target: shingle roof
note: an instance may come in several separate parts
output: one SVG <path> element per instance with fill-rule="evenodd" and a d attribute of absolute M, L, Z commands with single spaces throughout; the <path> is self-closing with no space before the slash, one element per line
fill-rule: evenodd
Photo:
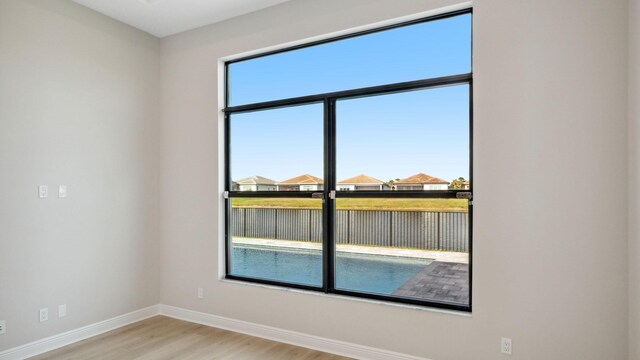
<path fill-rule="evenodd" d="M 384 182 L 364 174 L 361 174 L 341 181 L 337 183 L 339 184 L 384 184 Z"/>
<path fill-rule="evenodd" d="M 323 184 L 323 179 L 308 174 L 304 174 L 304 175 L 299 176 L 276 183 L 278 185 L 288 185 L 309 184 Z"/>
<path fill-rule="evenodd" d="M 274 185 L 276 180 L 272 180 L 264 177 L 258 176 L 252 176 L 254 177 L 249 177 L 241 179 L 235 181 L 235 183 L 242 185 Z"/>
<path fill-rule="evenodd" d="M 449 182 L 445 180 L 435 177 L 422 173 L 421 173 L 396 181 L 395 184 L 449 184 Z"/>

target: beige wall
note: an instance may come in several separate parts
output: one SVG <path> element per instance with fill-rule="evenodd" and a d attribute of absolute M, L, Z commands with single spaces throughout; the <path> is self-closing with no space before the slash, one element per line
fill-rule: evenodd
<path fill-rule="evenodd" d="M 498 359 L 500 336 L 513 337 L 514 359 L 627 359 L 627 141 L 626 98 L 627 0 L 542 0 L 534 1 L 476 0 L 474 12 L 475 126 L 474 309 L 472 318 L 229 283 L 219 281 L 220 152 L 218 114 L 218 58 L 328 33 L 440 7 L 453 1 L 383 0 L 318 1 L 299 0 L 162 40 L 162 115 L 162 303 L 316 335 L 437 359 Z M 196 287 L 205 287 L 205 300 L 196 299 Z"/>
<path fill-rule="evenodd" d="M 640 181 L 640 103 L 638 99 L 640 95 L 640 47 L 640 0 L 629 0 L 630 11 L 629 24 L 629 112 L 629 215 L 629 295 L 629 360 L 640 360 L 640 220 L 640 193 L 637 188 Z"/>
<path fill-rule="evenodd" d="M 638 0 L 630 0 L 634 37 L 630 37 L 630 116 L 627 124 L 627 0 L 476 0 L 474 11 L 475 130 L 474 309 L 471 317 L 220 282 L 220 146 L 217 62 L 219 58 L 451 5 L 455 0 L 297 0 L 160 41 L 65 0 L 0 0 L 0 296 L 0 318 L 8 321 L 9 334 L 0 336 L 0 351 L 160 302 L 223 316 L 436 359 L 498 359 L 500 336 L 513 337 L 514 359 L 627 359 L 639 360 L 640 243 L 640 198 L 633 187 L 640 177 L 638 81 Z M 50 185 L 51 196 L 43 201 L 36 197 L 38 184 Z M 69 199 L 57 199 L 54 189 L 61 183 L 69 186 Z M 50 309 L 50 321 L 38 324 L 37 313 L 42 306 Z M 58 304 L 67 303 L 69 316 L 58 320 L 55 313 Z M 196 287 L 205 287 L 205 299 L 197 300 Z M 627 214 L 627 184 L 632 195 Z M 572 185 L 551 187 L 547 183 Z"/>
<path fill-rule="evenodd" d="M 66 0 L 0 0 L 0 319 L 7 320 L 8 334 L 0 336 L 0 351 L 155 304 L 159 298 L 157 231 L 158 224 L 159 110 L 159 40 Z M 36 196 L 39 184 L 50 185 L 50 198 L 41 200 Z M 55 194 L 59 184 L 68 185 L 68 199 L 58 199 Z M 49 322 L 38 323 L 38 309 L 49 307 Z M 68 305 L 68 317 L 57 320 L 57 304 Z"/>

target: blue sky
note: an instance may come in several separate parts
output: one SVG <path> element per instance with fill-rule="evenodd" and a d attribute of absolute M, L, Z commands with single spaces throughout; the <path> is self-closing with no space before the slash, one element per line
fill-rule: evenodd
<path fill-rule="evenodd" d="M 232 64 L 230 68 L 230 106 L 370 86 L 471 72 L 471 19 L 469 14 L 455 17 L 396 29 Z M 339 101 L 337 105 L 337 181 L 363 173 L 384 180 L 406 177 L 421 172 L 449 180 L 462 176 L 468 179 L 468 85 L 447 87 Z M 231 163 L 233 180 L 258 174 L 279 181 L 305 173 L 323 177 L 323 107 L 321 103 L 294 107 L 231 115 Z"/>

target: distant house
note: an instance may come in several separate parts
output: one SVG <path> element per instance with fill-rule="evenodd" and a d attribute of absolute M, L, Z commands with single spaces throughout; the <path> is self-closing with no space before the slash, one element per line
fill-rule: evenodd
<path fill-rule="evenodd" d="M 420 173 L 404 179 L 399 180 L 394 183 L 395 190 L 448 190 L 449 182 L 445 180 L 422 173 Z"/>
<path fill-rule="evenodd" d="M 323 179 L 307 174 L 299 176 L 276 183 L 277 187 L 279 191 L 314 191 L 323 190 Z"/>
<path fill-rule="evenodd" d="M 236 191 L 276 191 L 277 187 L 274 180 L 259 176 L 254 176 L 252 177 L 244 178 L 233 182 L 232 189 Z"/>
<path fill-rule="evenodd" d="M 362 174 L 357 176 L 341 181 L 337 183 L 337 190 L 342 191 L 384 190 L 388 190 L 389 188 L 387 184 L 382 181 L 366 175 Z"/>

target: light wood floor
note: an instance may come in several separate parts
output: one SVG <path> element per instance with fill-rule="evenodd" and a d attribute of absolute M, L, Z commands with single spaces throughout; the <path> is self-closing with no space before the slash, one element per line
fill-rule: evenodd
<path fill-rule="evenodd" d="M 79 359 L 85 360 L 94 359 L 154 359 L 253 359 L 268 360 L 295 359 L 334 360 L 347 358 L 241 334 L 178 320 L 162 316 L 157 316 L 128 326 L 31 358 L 32 359 L 62 359 L 66 360 Z"/>

